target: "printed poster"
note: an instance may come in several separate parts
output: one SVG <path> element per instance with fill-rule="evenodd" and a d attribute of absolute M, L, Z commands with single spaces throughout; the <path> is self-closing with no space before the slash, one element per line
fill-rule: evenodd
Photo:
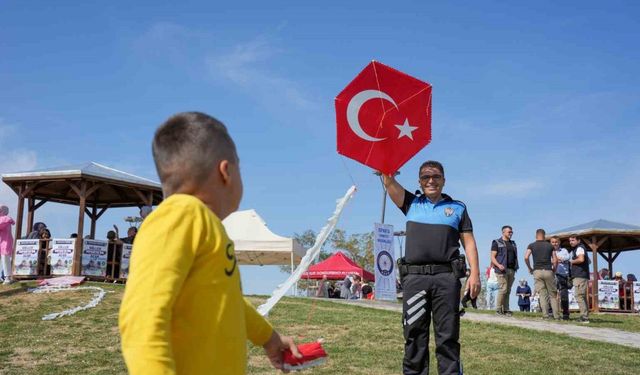
<path fill-rule="evenodd" d="M 636 312 L 640 312 L 640 282 L 633 282 L 633 293 L 634 309 Z"/>
<path fill-rule="evenodd" d="M 374 255 L 375 281 L 375 299 L 380 300 L 385 300 L 396 301 L 397 297 L 396 288 L 396 262 L 394 248 L 394 243 L 393 226 L 388 224 L 382 224 L 376 223 L 374 229 Z"/>
<path fill-rule="evenodd" d="M 131 244 L 123 244 L 122 252 L 121 256 L 120 265 L 120 270 L 119 277 L 122 278 L 128 278 L 130 259 L 133 245 Z"/>
<path fill-rule="evenodd" d="M 51 244 L 50 257 L 51 275 L 71 275 L 73 271 L 73 260 L 75 249 L 75 243 L 76 239 L 52 239 Z"/>
<path fill-rule="evenodd" d="M 619 298 L 619 286 L 617 281 L 613 280 L 598 280 L 598 307 L 605 309 L 620 309 Z"/>
<path fill-rule="evenodd" d="M 18 240 L 16 245 L 14 265 L 14 275 L 21 276 L 37 276 L 39 244 L 39 240 L 35 239 L 33 240 Z"/>
<path fill-rule="evenodd" d="M 568 290 L 569 308 L 571 310 L 579 310 L 579 305 L 577 302 L 575 295 L 574 288 L 572 288 Z"/>
<path fill-rule="evenodd" d="M 106 277 L 106 273 L 108 253 L 108 241 L 86 239 L 83 241 L 82 258 L 82 275 L 89 276 L 93 276 Z"/>

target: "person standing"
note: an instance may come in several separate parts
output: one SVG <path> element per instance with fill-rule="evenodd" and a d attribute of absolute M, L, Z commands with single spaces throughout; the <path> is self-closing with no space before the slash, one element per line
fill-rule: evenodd
<path fill-rule="evenodd" d="M 569 297 L 568 292 L 570 288 L 570 266 L 569 261 L 571 257 L 567 249 L 560 247 L 560 239 L 554 235 L 550 240 L 556 254 L 557 264 L 555 276 L 557 289 L 560 296 L 560 309 L 562 312 L 562 320 L 569 320 L 570 315 L 569 308 Z"/>
<path fill-rule="evenodd" d="M 323 298 L 328 298 L 329 296 L 329 283 L 326 275 L 323 275 L 323 277 L 318 283 L 316 293 L 316 297 Z"/>
<path fill-rule="evenodd" d="M 491 252 L 491 262 L 494 268 L 498 282 L 499 288 L 496 306 L 496 313 L 500 315 L 512 316 L 509 305 L 509 299 L 513 283 L 515 279 L 515 274 L 519 267 L 517 256 L 517 246 L 515 242 L 511 240 L 513 233 L 512 226 L 506 225 L 502 227 L 502 237 L 492 241 Z"/>
<path fill-rule="evenodd" d="M 351 288 L 353 281 L 352 275 L 348 274 L 344 279 L 341 285 L 340 290 L 340 297 L 343 299 L 347 299 L 347 300 L 351 299 Z"/>
<path fill-rule="evenodd" d="M 536 231 L 536 241 L 530 244 L 527 249 L 525 256 L 525 262 L 527 267 L 534 278 L 535 284 L 535 289 L 539 292 L 542 311 L 543 319 L 547 319 L 551 318 L 560 319 L 557 296 L 557 289 L 555 283 L 554 273 L 557 262 L 556 255 L 553 246 L 545 240 L 546 233 L 542 228 Z M 533 255 L 534 267 L 531 267 L 529 259 Z M 548 316 L 549 308 L 551 304 L 552 316 Z"/>
<path fill-rule="evenodd" d="M 471 222 L 465 204 L 442 193 L 445 182 L 444 169 L 441 163 L 434 161 L 427 161 L 420 166 L 418 176 L 422 194 L 417 196 L 403 188 L 393 176 L 383 175 L 383 183 L 391 199 L 407 217 L 405 256 L 399 267 L 402 280 L 403 296 L 403 322 L 405 346 L 403 374 L 429 374 L 429 327 L 433 318 L 438 374 L 462 374 L 459 339 L 460 323 L 459 309 L 461 284 L 460 279 L 465 273 L 465 260 L 460 257 L 459 247 L 461 241 L 470 266 L 469 285 L 471 299 L 479 294 L 480 286 L 477 250 Z"/>
<path fill-rule="evenodd" d="M 586 248 L 581 242 L 577 236 L 570 236 L 569 241 L 571 248 L 571 258 L 570 262 L 571 266 L 571 273 L 575 294 L 576 300 L 579 306 L 580 314 L 579 322 L 584 323 L 589 323 L 589 307 L 587 297 L 587 293 L 589 278 L 589 260 Z"/>
<path fill-rule="evenodd" d="M 518 296 L 518 305 L 521 312 L 531 312 L 531 307 L 530 298 L 532 293 L 530 287 L 525 279 L 521 279 L 520 284 L 517 288 L 516 293 Z"/>
<path fill-rule="evenodd" d="M 13 253 L 13 245 L 12 226 L 16 223 L 9 215 L 9 210 L 7 206 L 3 205 L 0 208 L 0 270 L 4 278 L 3 284 L 8 284 L 12 282 L 11 258 Z"/>
<path fill-rule="evenodd" d="M 498 282 L 495 271 L 493 266 L 488 266 L 486 273 L 487 277 L 486 290 L 485 289 L 486 297 L 486 306 L 488 310 L 496 309 L 496 295 L 499 290 Z"/>

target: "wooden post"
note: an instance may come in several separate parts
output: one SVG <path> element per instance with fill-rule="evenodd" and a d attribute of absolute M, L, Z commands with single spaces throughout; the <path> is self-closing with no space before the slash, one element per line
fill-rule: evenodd
<path fill-rule="evenodd" d="M 27 209 L 28 207 L 27 216 L 27 226 L 29 232 L 33 227 L 34 221 L 34 217 L 35 207 L 34 209 L 35 204 L 35 200 L 33 197 L 29 197 L 28 199 L 27 197 Z"/>
<path fill-rule="evenodd" d="M 589 244 L 592 250 L 593 256 L 592 254 L 593 262 L 593 280 L 592 284 L 593 308 L 594 312 L 599 312 L 598 299 L 598 271 L 597 273 L 598 266 L 597 255 L 598 245 L 597 240 L 595 234 L 592 238 L 592 244 Z"/>
<path fill-rule="evenodd" d="M 18 199 L 16 219 L 16 235 L 14 240 L 13 253 L 11 259 L 11 274 L 13 275 L 15 271 L 14 267 L 15 261 L 15 253 L 17 245 L 17 240 L 22 237 L 22 228 L 24 205 L 24 197 L 23 193 L 25 189 L 24 183 L 18 187 Z"/>
<path fill-rule="evenodd" d="M 82 246 L 84 235 L 83 231 L 84 229 L 84 218 L 86 206 L 86 195 L 87 185 L 86 181 L 82 181 L 81 186 L 77 191 L 79 198 L 79 208 L 78 227 L 77 231 L 78 237 L 76 242 L 74 258 L 73 271 L 73 275 L 79 276 L 81 272 L 81 264 Z"/>
<path fill-rule="evenodd" d="M 613 270 L 612 265 L 613 267 L 613 261 L 612 254 L 611 250 L 609 250 L 608 255 L 609 255 L 608 260 L 608 265 L 609 275 L 610 279 L 613 274 Z"/>
<path fill-rule="evenodd" d="M 97 216 L 97 208 L 95 200 L 92 206 L 92 209 L 90 217 L 91 219 L 91 227 L 90 232 L 92 240 L 93 239 L 95 239 L 96 224 Z"/>

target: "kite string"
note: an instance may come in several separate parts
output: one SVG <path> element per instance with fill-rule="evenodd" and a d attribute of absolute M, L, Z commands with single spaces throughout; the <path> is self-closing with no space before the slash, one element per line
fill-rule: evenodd
<path fill-rule="evenodd" d="M 345 169 L 354 186 L 359 186 L 356 182 L 354 177 L 347 165 L 345 161 L 345 157 L 341 155 L 339 155 L 343 166 Z"/>

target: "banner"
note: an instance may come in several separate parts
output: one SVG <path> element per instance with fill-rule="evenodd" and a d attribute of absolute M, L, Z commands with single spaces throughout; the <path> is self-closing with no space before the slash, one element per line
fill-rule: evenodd
<path fill-rule="evenodd" d="M 37 275 L 39 244 L 39 240 L 18 240 L 16 246 L 14 264 L 14 275 L 21 276 L 32 276 Z"/>
<path fill-rule="evenodd" d="M 571 310 L 579 310 L 579 304 L 578 304 L 576 299 L 575 296 L 574 288 L 568 290 L 569 308 Z"/>
<path fill-rule="evenodd" d="M 51 275 L 71 275 L 73 272 L 73 259 L 76 239 L 53 239 L 51 243 L 52 245 L 50 252 L 50 257 Z"/>
<path fill-rule="evenodd" d="M 396 265 L 394 247 L 393 225 L 374 223 L 374 257 L 375 279 L 375 300 L 382 300 L 397 301 L 396 286 Z"/>
<path fill-rule="evenodd" d="M 128 278 L 130 259 L 133 245 L 131 244 L 123 244 L 122 252 L 121 256 L 120 265 L 120 270 L 119 277 L 122 278 Z"/>
<path fill-rule="evenodd" d="M 605 309 L 620 309 L 619 298 L 619 286 L 617 281 L 613 280 L 598 280 L 598 307 Z"/>
<path fill-rule="evenodd" d="M 640 282 L 633 282 L 633 293 L 634 309 L 636 312 L 640 312 Z"/>
<path fill-rule="evenodd" d="M 106 277 L 106 272 L 108 248 L 108 241 L 86 239 L 83 241 L 82 260 L 81 262 L 82 266 L 82 275 Z"/>

